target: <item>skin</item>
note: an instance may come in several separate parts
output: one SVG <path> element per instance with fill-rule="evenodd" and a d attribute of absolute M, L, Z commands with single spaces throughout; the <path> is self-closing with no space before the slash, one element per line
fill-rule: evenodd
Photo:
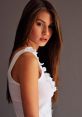
<path fill-rule="evenodd" d="M 29 52 L 25 52 L 27 53 L 22 54 L 18 59 L 12 70 L 12 76 L 14 80 L 20 83 L 21 96 L 22 100 L 23 109 L 24 113 L 24 117 L 39 117 L 39 104 L 38 87 L 38 80 L 40 76 L 40 70 L 39 66 L 38 61 L 35 56 L 31 53 Z M 46 44 L 49 40 L 52 34 L 52 30 L 50 26 L 52 22 L 51 15 L 46 11 L 40 11 L 35 19 L 34 23 L 32 27 L 32 29 L 30 33 L 26 42 L 26 46 L 29 45 L 27 46 L 32 46 L 34 49 L 39 50 L 37 49 L 41 46 L 45 46 Z M 46 39 L 46 40 L 43 39 L 47 38 Z M 18 50 L 15 52 L 16 53 Z"/>
<path fill-rule="evenodd" d="M 37 50 L 39 47 L 40 46 L 45 46 L 48 41 L 50 38 L 52 34 L 52 31 L 51 27 L 52 21 L 50 14 L 46 11 L 41 11 L 37 14 L 37 18 L 36 16 L 35 21 L 33 25 L 30 33 L 27 40 L 27 44 L 32 46 L 33 47 Z M 42 40 L 42 39 L 46 39 L 47 40 Z"/>

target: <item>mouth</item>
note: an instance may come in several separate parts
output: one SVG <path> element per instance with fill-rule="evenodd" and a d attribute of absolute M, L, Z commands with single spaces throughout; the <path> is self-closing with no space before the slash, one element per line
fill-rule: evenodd
<path fill-rule="evenodd" d="M 45 38 L 40 38 L 41 41 L 47 41 L 47 39 Z"/>

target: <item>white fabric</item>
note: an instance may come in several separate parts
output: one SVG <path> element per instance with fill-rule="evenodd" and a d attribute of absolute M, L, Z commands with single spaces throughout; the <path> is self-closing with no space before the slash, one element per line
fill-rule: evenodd
<path fill-rule="evenodd" d="M 55 86 L 55 83 L 50 76 L 50 74 L 46 72 L 46 68 L 41 66 L 43 65 L 42 64 L 44 63 L 40 63 L 39 59 L 37 55 L 37 51 L 31 47 L 26 47 L 15 54 L 12 60 L 8 70 L 8 75 L 9 89 L 10 93 L 13 103 L 14 108 L 16 115 L 16 117 L 24 117 L 22 105 L 20 90 L 20 84 L 13 79 L 11 75 L 11 71 L 17 60 L 20 55 L 26 52 L 30 52 L 34 54 L 37 58 L 39 62 L 40 67 L 42 72 L 40 78 L 38 79 L 39 95 L 39 117 L 52 117 L 52 108 L 51 97 L 52 97 L 54 93 L 57 89 Z"/>

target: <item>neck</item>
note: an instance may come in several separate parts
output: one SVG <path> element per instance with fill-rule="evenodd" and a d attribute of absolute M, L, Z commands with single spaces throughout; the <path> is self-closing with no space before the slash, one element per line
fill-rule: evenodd
<path fill-rule="evenodd" d="M 29 39 L 26 43 L 26 46 L 29 46 L 33 48 L 37 51 L 39 47 L 39 46 L 32 41 L 30 40 Z"/>

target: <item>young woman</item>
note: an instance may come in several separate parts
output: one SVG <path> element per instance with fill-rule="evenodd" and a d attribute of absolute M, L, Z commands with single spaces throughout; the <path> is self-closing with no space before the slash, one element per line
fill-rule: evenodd
<path fill-rule="evenodd" d="M 18 26 L 15 38 L 14 46 L 9 60 L 8 76 L 7 83 L 7 96 L 8 102 L 12 102 L 15 110 L 16 114 L 17 117 L 52 117 L 52 104 L 54 104 L 56 100 L 57 95 L 58 77 L 58 67 L 60 59 L 60 53 L 62 41 L 61 29 L 60 27 L 59 18 L 55 9 L 54 8 L 48 1 L 44 0 L 30 0 L 24 9 Z"/>

